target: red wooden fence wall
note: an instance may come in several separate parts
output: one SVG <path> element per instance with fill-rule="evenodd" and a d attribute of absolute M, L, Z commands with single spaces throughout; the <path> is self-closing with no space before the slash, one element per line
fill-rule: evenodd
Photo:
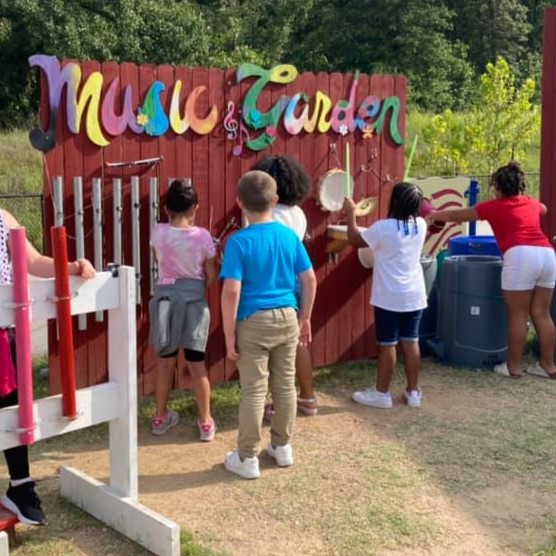
<path fill-rule="evenodd" d="M 210 135 L 201 136 L 189 131 L 179 136 L 170 131 L 159 138 L 127 131 L 104 148 L 96 147 L 83 132 L 76 136 L 67 129 L 65 105 L 62 101 L 55 149 L 45 155 L 46 222 L 50 226 L 54 221 L 51 182 L 56 175 L 64 178 L 66 224 L 69 235 L 74 236 L 73 199 L 73 176 L 82 176 L 84 181 L 86 256 L 93 259 L 91 179 L 102 178 L 104 195 L 105 263 L 113 260 L 112 237 L 112 177 L 122 177 L 124 188 L 123 258 L 126 265 L 132 263 L 129 177 L 141 171 L 107 171 L 106 162 L 130 161 L 163 155 L 163 163 L 141 177 L 141 303 L 137 310 L 139 382 L 140 392 L 146 394 L 153 392 L 154 357 L 148 348 L 147 306 L 149 297 L 148 222 L 149 177 L 159 176 L 161 192 L 165 190 L 170 177 L 191 177 L 200 195 L 199 225 L 209 228 L 209 217 L 212 212 L 212 235 L 217 236 L 231 217 L 239 215 L 235 202 L 237 181 L 259 157 L 272 153 L 286 153 L 300 160 L 315 181 L 330 169 L 342 164 L 346 140 L 351 143 L 356 199 L 366 196 L 380 196 L 380 214 L 384 217 L 391 187 L 403 174 L 404 150 L 393 142 L 388 132 L 389 115 L 382 133 L 365 140 L 360 132 L 343 136 L 335 132 L 290 135 L 279 125 L 277 140 L 270 148 L 256 153 L 245 149 L 240 157 L 232 155 L 230 143 L 220 122 Z M 326 229 L 328 224 L 338 223 L 339 215 L 324 213 L 312 197 L 303 206 L 309 222 L 307 247 L 318 277 L 318 291 L 313 320 L 314 337 L 312 352 L 315 366 L 375 356 L 373 317 L 368 301 L 370 294 L 370 273 L 359 265 L 356 251 L 349 247 L 341 253 L 337 263 L 328 262 Z M 216 105 L 222 116 L 230 99 L 239 106 L 252 81 L 237 84 L 235 71 L 214 69 L 89 62 L 82 62 L 83 80 L 94 71 L 101 71 L 104 77 L 103 93 L 114 76 L 119 76 L 121 90 L 128 84 L 133 84 L 133 106 L 139 106 L 151 84 L 157 79 L 167 85 L 162 97 L 165 109 L 169 109 L 171 85 L 180 78 L 186 93 L 199 84 L 208 87 L 197 103 L 197 115 L 204 116 L 210 106 Z M 89 315 L 87 331 L 74 330 L 77 377 L 78 387 L 103 381 L 106 377 L 106 326 Z M 321 89 L 335 102 L 348 97 L 353 76 L 336 73 L 302 73 L 291 85 L 268 85 L 260 96 L 258 108 L 264 113 L 284 93 L 291 95 L 301 91 L 311 95 Z M 235 369 L 225 356 L 219 304 L 220 284 L 215 284 L 210 291 L 212 322 L 208 350 L 208 361 L 211 382 L 222 382 L 234 376 Z M 405 111 L 406 79 L 402 77 L 365 75 L 359 78 L 357 102 L 372 94 L 382 99 L 395 94 L 401 100 L 400 135 L 405 136 Z M 52 390 L 59 390 L 58 356 L 55 325 L 51 324 L 49 330 L 50 377 Z M 48 94 L 45 77 L 42 73 L 41 121 L 44 130 L 49 122 Z M 187 386 L 188 378 L 183 366 L 177 376 L 179 386 Z M 75 255 L 75 242 L 70 240 L 70 257 Z M 375 214 L 360 223 L 367 225 L 379 215 Z"/>
<path fill-rule="evenodd" d="M 545 220 L 545 230 L 551 239 L 556 235 L 556 8 L 549 8 L 545 10 L 544 23 L 543 46 L 544 55 L 543 59 L 542 104 L 541 156 L 540 180 L 541 188 L 541 200 L 549 209 Z"/>

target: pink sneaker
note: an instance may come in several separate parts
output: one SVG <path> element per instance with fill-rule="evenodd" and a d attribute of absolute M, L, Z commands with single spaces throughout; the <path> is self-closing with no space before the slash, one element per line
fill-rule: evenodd
<path fill-rule="evenodd" d="M 204 422 L 197 421 L 197 425 L 199 429 L 199 436 L 201 441 L 205 442 L 209 442 L 213 440 L 215 436 L 216 428 L 215 422 L 212 418 L 210 421 Z"/>
<path fill-rule="evenodd" d="M 168 411 L 164 417 L 156 417 L 152 419 L 151 426 L 151 431 L 153 435 L 162 435 L 166 433 L 169 429 L 175 426 L 179 423 L 180 417 L 178 413 L 173 411 Z"/>
<path fill-rule="evenodd" d="M 264 412 L 263 421 L 270 423 L 271 420 L 275 412 L 274 407 L 272 403 L 267 403 L 264 408 Z"/>

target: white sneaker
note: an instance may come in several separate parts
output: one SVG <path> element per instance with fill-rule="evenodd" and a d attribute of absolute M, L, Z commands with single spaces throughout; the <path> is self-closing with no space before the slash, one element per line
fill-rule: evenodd
<path fill-rule="evenodd" d="M 224 465 L 227 470 L 245 479 L 255 479 L 260 477 L 259 460 L 257 456 L 241 459 L 238 451 L 234 451 L 227 454 L 225 460 Z"/>
<path fill-rule="evenodd" d="M 352 394 L 353 401 L 363 405 L 385 409 L 392 408 L 393 404 L 390 392 L 384 393 L 379 392 L 374 388 L 363 391 L 357 391 Z"/>
<path fill-rule="evenodd" d="M 287 467 L 293 465 L 294 462 L 293 457 L 293 452 L 291 444 L 285 444 L 287 445 L 273 447 L 272 443 L 269 443 L 267 450 L 269 456 L 275 460 L 278 466 L 283 467 Z"/>
<path fill-rule="evenodd" d="M 413 390 L 409 392 L 406 389 L 404 392 L 404 397 L 406 404 L 410 407 L 417 408 L 421 407 L 422 395 L 421 390 Z"/>
<path fill-rule="evenodd" d="M 526 372 L 534 376 L 545 378 L 553 378 L 550 374 L 546 372 L 542 366 L 538 362 L 533 365 L 527 368 Z"/>
<path fill-rule="evenodd" d="M 495 365 L 493 369 L 495 373 L 500 375 L 503 376 L 516 379 L 521 377 L 521 374 L 518 374 L 510 373 L 509 369 L 506 362 L 505 362 L 498 365 Z"/>

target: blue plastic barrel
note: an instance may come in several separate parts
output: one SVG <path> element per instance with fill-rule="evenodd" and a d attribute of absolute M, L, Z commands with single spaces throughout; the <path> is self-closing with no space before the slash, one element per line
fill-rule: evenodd
<path fill-rule="evenodd" d="M 494 256 L 501 257 L 501 252 L 495 240 L 494 236 L 459 236 L 449 240 L 448 246 L 449 256 L 456 256 L 475 255 L 484 256 Z"/>
<path fill-rule="evenodd" d="M 502 261 L 499 257 L 489 256 L 456 256 L 446 258 L 442 267 L 438 301 L 437 339 L 428 342 L 429 346 L 444 363 L 457 367 L 479 368 L 490 367 L 507 359 L 507 338 L 508 328 L 506 311 L 501 288 L 501 279 Z"/>

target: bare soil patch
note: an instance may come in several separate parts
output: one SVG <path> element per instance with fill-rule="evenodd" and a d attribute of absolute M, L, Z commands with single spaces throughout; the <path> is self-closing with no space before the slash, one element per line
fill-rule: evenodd
<path fill-rule="evenodd" d="M 387 411 L 358 406 L 349 399 L 353 389 L 369 386 L 375 374 L 371 365 L 347 365 L 319 372 L 320 414 L 315 418 L 298 418 L 295 440 L 295 466 L 278 470 L 264 451 L 261 455 L 262 478 L 246 482 L 226 472 L 222 464 L 225 453 L 235 447 L 237 433 L 233 390 L 215 394 L 219 431 L 213 444 L 200 444 L 196 438 L 190 398 L 178 397 L 174 402 L 184 416 L 182 423 L 163 437 L 152 437 L 143 421 L 140 430 L 140 490 L 142 503 L 181 523 L 206 550 L 183 552 L 191 554 L 272 555 L 476 555 L 533 555 L 556 543 L 556 486 L 554 441 L 556 430 L 556 384 L 533 378 L 512 381 L 487 374 L 449 370 L 428 362 L 422 372 L 422 387 L 426 397 L 421 410 L 410 409 L 401 403 L 402 379 L 398 377 L 393 388 L 397 400 L 394 409 Z M 131 555 L 145 553 L 58 499 L 56 474 L 60 464 L 72 464 L 103 480 L 109 475 L 105 430 L 101 429 L 41 444 L 33 448 L 33 472 L 46 478 L 39 490 L 46 493 L 45 508 L 52 504 L 55 517 L 68 523 L 54 523 L 50 530 L 22 529 L 22 543 L 14 555 L 43 554 Z M 61 543 L 46 551 L 53 537 Z"/>

